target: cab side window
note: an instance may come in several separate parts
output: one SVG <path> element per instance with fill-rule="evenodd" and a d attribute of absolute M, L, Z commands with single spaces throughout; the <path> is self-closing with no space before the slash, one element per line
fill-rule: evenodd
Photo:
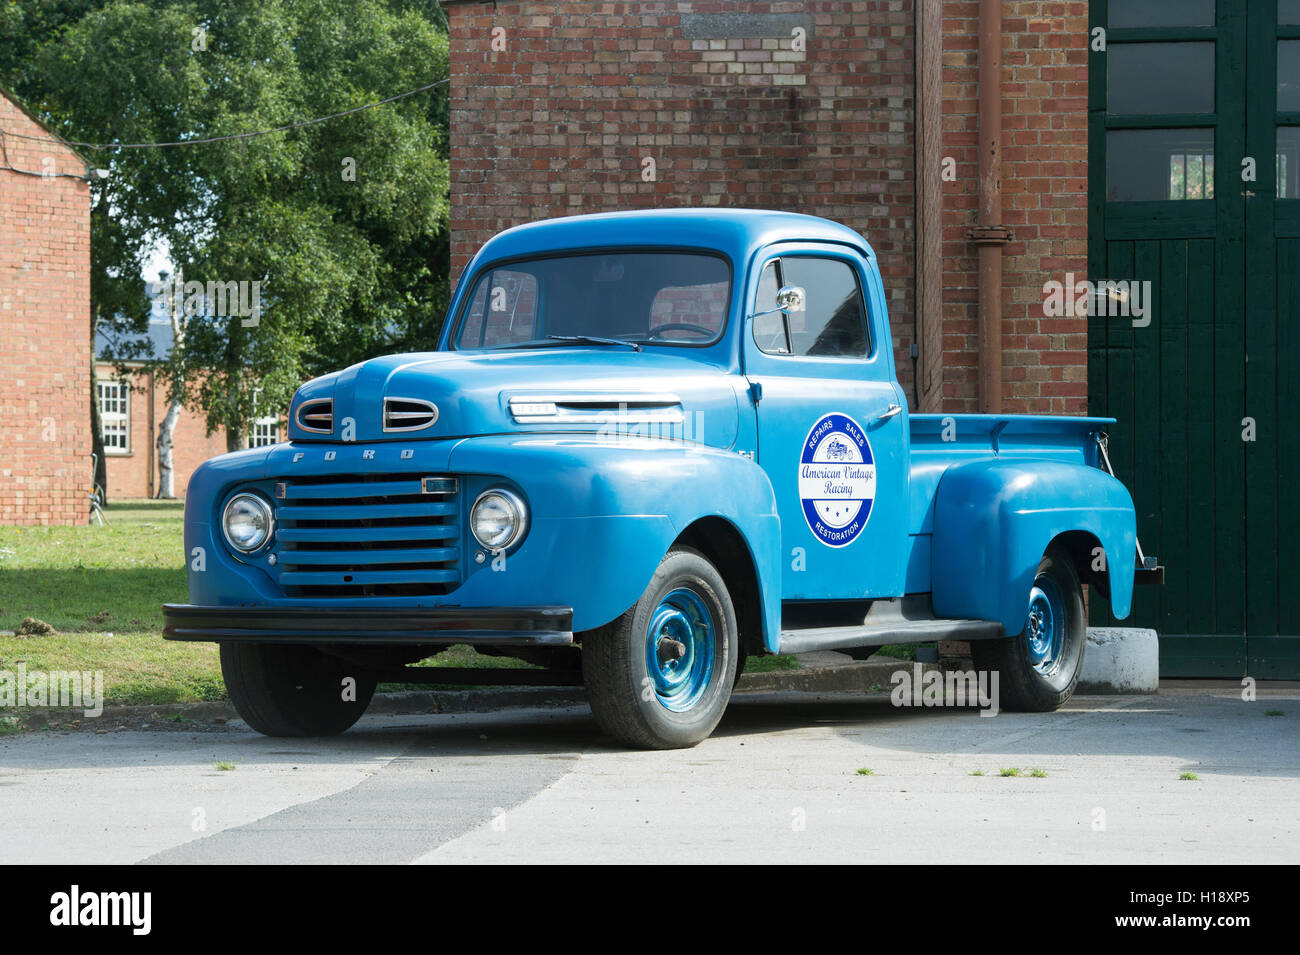
<path fill-rule="evenodd" d="M 777 312 L 754 319 L 754 335 L 757 346 L 766 353 L 797 356 L 865 359 L 870 351 L 865 308 L 856 272 L 848 262 L 838 259 L 803 256 L 788 256 L 768 263 L 760 279 L 756 311 L 773 308 L 777 289 L 786 286 L 799 286 L 805 291 L 805 309 L 787 315 Z"/>

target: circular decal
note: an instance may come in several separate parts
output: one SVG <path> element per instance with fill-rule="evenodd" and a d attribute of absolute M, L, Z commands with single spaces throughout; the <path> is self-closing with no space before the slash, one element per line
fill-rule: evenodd
<path fill-rule="evenodd" d="M 866 434 L 854 419 L 844 414 L 833 413 L 824 416 L 812 427 L 804 443 L 799 465 L 798 480 L 799 493 L 805 518 L 814 535 L 823 543 L 832 547 L 843 547 L 855 540 L 869 520 L 876 489 L 876 472 L 873 454 Z"/>

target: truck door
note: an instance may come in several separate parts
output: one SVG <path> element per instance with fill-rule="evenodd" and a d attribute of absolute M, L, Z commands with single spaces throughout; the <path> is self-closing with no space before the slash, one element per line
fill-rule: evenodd
<path fill-rule="evenodd" d="M 750 275 L 748 321 L 743 333 L 743 358 L 756 408 L 758 435 L 757 459 L 773 484 L 781 519 L 784 556 L 783 591 L 784 599 L 839 599 L 898 596 L 904 591 L 908 493 L 908 433 L 904 394 L 896 382 L 883 292 L 876 268 L 847 246 L 803 244 L 773 246 L 761 253 Z M 803 310 L 774 311 L 778 289 L 792 285 L 803 290 Z"/>

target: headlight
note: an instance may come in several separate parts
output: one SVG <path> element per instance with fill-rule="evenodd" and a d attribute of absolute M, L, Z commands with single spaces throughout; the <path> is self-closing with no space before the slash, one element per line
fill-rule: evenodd
<path fill-rule="evenodd" d="M 223 531 L 228 544 L 240 552 L 250 553 L 262 547 L 270 540 L 275 525 L 271 504 L 260 496 L 252 493 L 240 493 L 231 498 L 225 507 L 222 518 Z"/>
<path fill-rule="evenodd" d="M 491 551 L 498 551 L 507 548 L 522 537 L 526 527 L 527 515 L 526 507 L 521 499 L 512 492 L 498 488 L 486 491 L 477 498 L 471 510 L 470 523 L 473 535 L 482 546 Z"/>

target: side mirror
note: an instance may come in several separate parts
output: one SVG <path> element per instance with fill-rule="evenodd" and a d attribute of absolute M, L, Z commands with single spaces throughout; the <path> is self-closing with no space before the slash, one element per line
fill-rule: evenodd
<path fill-rule="evenodd" d="M 805 302 L 805 289 L 795 286 L 785 286 L 779 290 L 776 296 L 776 304 L 778 309 L 784 312 L 799 312 L 804 310 Z"/>
<path fill-rule="evenodd" d="M 752 319 L 777 312 L 790 313 L 803 311 L 805 307 L 805 291 L 802 287 L 792 286 L 785 286 L 778 291 L 775 299 L 777 307 L 750 315 L 748 318 Z"/>

